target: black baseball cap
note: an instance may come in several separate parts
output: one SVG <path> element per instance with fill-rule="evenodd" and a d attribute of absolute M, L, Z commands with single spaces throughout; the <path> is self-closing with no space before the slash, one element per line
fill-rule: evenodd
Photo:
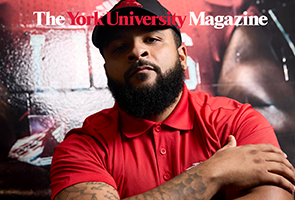
<path fill-rule="evenodd" d="M 140 15 L 156 16 L 161 17 L 166 20 L 166 24 L 161 24 L 161 27 L 168 27 L 173 29 L 179 36 L 181 41 L 181 33 L 179 29 L 177 24 L 172 22 L 172 14 L 156 0 L 121 0 L 108 12 L 111 17 L 116 17 L 116 14 L 120 13 L 120 15 L 130 15 L 131 10 L 133 15 L 133 16 Z M 110 27 L 115 26 L 112 24 L 108 24 L 107 17 L 107 13 L 99 20 L 104 24 L 97 24 L 94 29 L 92 35 L 92 41 L 94 45 L 99 49 L 103 56 L 103 47 L 105 39 L 109 35 L 110 31 Z"/>

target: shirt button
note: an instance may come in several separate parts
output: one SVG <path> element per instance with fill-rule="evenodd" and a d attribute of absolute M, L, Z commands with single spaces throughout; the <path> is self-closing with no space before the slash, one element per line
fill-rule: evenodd
<path fill-rule="evenodd" d="M 160 152 L 162 155 L 166 154 L 166 149 L 165 148 L 161 148 L 160 151 Z"/>
<path fill-rule="evenodd" d="M 170 178 L 170 174 L 166 172 L 163 176 L 164 180 L 168 181 Z"/>
<path fill-rule="evenodd" d="M 155 130 L 158 132 L 162 130 L 161 126 L 160 125 L 156 125 Z"/>

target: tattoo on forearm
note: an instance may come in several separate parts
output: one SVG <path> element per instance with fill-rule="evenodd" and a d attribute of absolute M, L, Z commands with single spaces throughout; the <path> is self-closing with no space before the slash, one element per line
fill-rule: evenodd
<path fill-rule="evenodd" d="M 104 195 L 105 198 L 112 200 L 118 200 L 119 199 L 116 194 L 110 191 L 107 191 L 108 195 Z"/>
<path fill-rule="evenodd" d="M 184 200 L 188 199 L 197 200 L 204 200 L 207 187 L 204 185 L 202 177 L 196 172 L 193 173 L 187 172 L 183 173 L 181 177 L 176 177 L 170 181 L 162 185 L 144 193 L 126 199 L 133 200 L 156 200 L 177 199 Z M 92 200 L 97 200 L 103 197 L 108 200 L 118 200 L 120 199 L 116 190 L 111 186 L 105 183 L 99 182 L 88 182 L 84 184 L 78 184 L 65 189 L 62 193 L 57 196 L 56 200 L 60 199 L 65 200 L 77 200 L 82 198 Z M 101 196 L 96 196 L 99 194 Z"/>
<path fill-rule="evenodd" d="M 104 191 L 105 189 L 105 194 L 103 194 L 104 198 L 110 200 L 117 200 L 119 199 L 114 188 L 109 185 L 105 183 L 99 182 L 88 182 L 84 185 L 74 185 L 68 188 L 59 195 L 57 196 L 56 200 L 62 199 L 63 200 L 77 200 L 82 198 L 83 196 L 84 200 L 86 198 L 90 200 L 98 200 L 97 193 L 97 191 Z"/>
<path fill-rule="evenodd" d="M 177 178 L 177 177 L 170 181 L 172 181 L 173 182 L 168 182 L 164 184 L 159 188 L 154 188 L 154 189 L 136 196 L 134 196 L 127 199 L 134 200 L 151 200 L 149 199 L 155 200 L 176 199 L 185 200 L 189 199 L 196 200 L 204 200 L 205 198 L 204 194 L 205 194 L 207 188 L 204 184 L 201 176 L 196 173 L 190 174 L 186 173 L 188 174 L 183 174 L 182 178 Z"/>

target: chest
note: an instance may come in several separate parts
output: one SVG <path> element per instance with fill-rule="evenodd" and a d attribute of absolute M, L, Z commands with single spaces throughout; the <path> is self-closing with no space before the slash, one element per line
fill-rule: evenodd
<path fill-rule="evenodd" d="M 136 138 L 128 138 L 122 135 L 121 142 L 121 148 L 115 151 L 119 151 L 120 157 L 117 157 L 114 161 L 114 167 L 115 167 L 113 176 L 117 184 L 122 197 L 134 195 L 146 191 L 164 183 L 188 169 L 209 158 L 206 153 L 207 147 L 201 134 L 199 134 L 197 130 L 174 130 L 168 127 L 156 125 L 147 132 Z"/>

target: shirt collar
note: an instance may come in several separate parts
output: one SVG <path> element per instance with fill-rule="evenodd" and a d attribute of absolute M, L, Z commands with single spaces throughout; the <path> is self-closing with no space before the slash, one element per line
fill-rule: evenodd
<path fill-rule="evenodd" d="M 185 84 L 184 84 L 182 96 L 178 104 L 174 110 L 167 119 L 163 121 L 162 124 L 164 124 L 175 129 L 182 130 L 189 130 L 193 128 L 193 124 L 195 116 L 194 114 L 189 107 L 190 106 L 189 101 L 189 92 Z M 120 115 L 119 119 L 120 119 L 119 125 L 121 131 L 126 137 L 130 138 L 137 137 L 143 134 L 149 130 L 153 125 L 161 123 L 161 122 L 156 122 L 144 119 L 138 119 L 133 117 L 129 115 L 118 107 Z"/>
<path fill-rule="evenodd" d="M 189 98 L 189 91 L 184 83 L 182 98 L 181 96 L 181 98 L 178 104 L 174 110 L 171 114 L 166 120 L 164 120 L 163 124 L 167 125 L 173 128 L 181 130 L 189 130 L 193 128 L 193 124 L 195 116 L 194 112 L 193 111 L 190 107 Z"/>

